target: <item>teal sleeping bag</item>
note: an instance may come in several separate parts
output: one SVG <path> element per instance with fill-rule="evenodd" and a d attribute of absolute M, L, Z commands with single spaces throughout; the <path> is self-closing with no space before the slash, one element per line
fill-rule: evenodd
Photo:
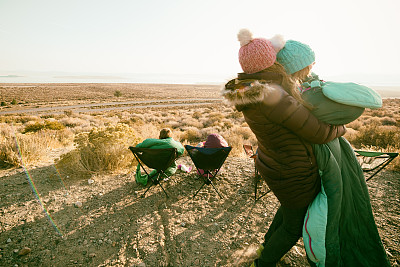
<path fill-rule="evenodd" d="M 303 227 L 303 240 L 307 254 L 310 260 L 319 266 L 390 266 L 374 220 L 367 186 L 363 173 L 352 148 L 345 138 L 341 137 L 326 144 L 320 145 L 313 145 L 313 149 L 317 162 L 321 179 L 321 191 L 310 205 L 306 214 Z M 304 99 L 311 104 L 318 107 L 312 110 L 315 116 L 328 123 L 335 124 L 343 124 L 348 123 L 360 116 L 364 108 L 346 105 L 344 110 L 327 110 L 341 105 L 329 102 L 333 100 L 324 97 L 322 87 L 315 87 L 302 93 Z M 357 111 L 357 115 L 345 113 Z"/>
<path fill-rule="evenodd" d="M 301 86 L 302 96 L 307 103 L 311 104 L 313 108 L 312 112 L 318 119 L 324 122 L 337 125 L 340 124 L 347 124 L 357 119 L 363 113 L 365 108 L 375 109 L 382 107 L 382 99 L 374 90 L 365 86 L 354 83 L 341 83 L 328 81 L 328 82 L 320 80 L 318 76 L 313 73 L 311 77 Z"/>
<path fill-rule="evenodd" d="M 302 94 L 302 98 L 308 103 L 312 104 L 312 113 L 320 120 L 326 123 L 337 125 L 342 124 L 347 124 L 355 120 L 362 115 L 365 109 L 360 107 L 351 106 L 339 103 L 332 100 L 328 98 L 323 94 L 322 87 L 316 87 L 306 91 Z"/>

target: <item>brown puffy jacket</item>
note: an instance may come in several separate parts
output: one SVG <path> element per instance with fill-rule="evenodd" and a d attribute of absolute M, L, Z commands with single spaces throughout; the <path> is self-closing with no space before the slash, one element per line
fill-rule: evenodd
<path fill-rule="evenodd" d="M 226 86 L 223 95 L 228 102 L 236 107 L 236 109 L 242 112 L 247 123 L 258 140 L 258 154 L 256 165 L 261 174 L 282 205 L 294 208 L 307 206 L 315 197 L 320 190 L 320 179 L 316 162 L 310 143 L 323 144 L 343 135 L 346 131 L 344 126 L 329 125 L 320 121 L 306 108 L 285 92 L 281 86 L 275 84 L 261 83 L 259 81 L 243 82 L 236 80 L 236 85 Z"/>

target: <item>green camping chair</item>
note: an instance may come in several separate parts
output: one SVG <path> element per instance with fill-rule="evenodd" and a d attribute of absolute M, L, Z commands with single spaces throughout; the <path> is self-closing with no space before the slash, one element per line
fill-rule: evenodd
<path fill-rule="evenodd" d="M 368 181 L 381 171 L 384 168 L 397 157 L 399 153 L 395 152 L 385 152 L 369 151 L 355 150 L 356 155 L 363 170 L 365 172 L 370 176 L 366 177 L 366 181 Z"/>
<path fill-rule="evenodd" d="M 262 183 L 262 178 L 256 167 L 255 163 L 257 155 L 257 151 L 255 154 L 253 148 L 251 145 L 243 145 L 244 150 L 246 154 L 247 155 L 252 159 L 254 160 L 254 168 L 255 172 L 254 181 L 255 186 L 254 190 L 255 196 L 255 201 L 257 201 L 270 192 L 271 192 L 271 189 L 269 189 L 258 197 L 257 196 L 258 186 L 261 181 Z"/>
<path fill-rule="evenodd" d="M 148 190 L 154 185 L 159 185 L 162 189 L 167 197 L 169 197 L 167 193 L 161 184 L 162 181 L 166 178 L 170 178 L 165 172 L 171 165 L 177 157 L 177 149 L 175 148 L 158 149 L 144 148 L 139 148 L 131 146 L 129 148 L 132 152 L 138 162 L 140 166 L 148 176 L 150 181 L 150 185 L 141 197 L 144 197 Z M 150 176 L 148 171 L 145 166 L 152 169 L 156 170 L 156 173 L 154 175 Z"/>

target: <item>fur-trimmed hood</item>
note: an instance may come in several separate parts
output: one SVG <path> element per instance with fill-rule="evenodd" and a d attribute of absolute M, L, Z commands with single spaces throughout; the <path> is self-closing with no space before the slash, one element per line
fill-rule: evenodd
<path fill-rule="evenodd" d="M 222 90 L 221 93 L 228 103 L 235 106 L 245 106 L 251 104 L 256 104 L 262 102 L 267 105 L 271 105 L 279 100 L 282 91 L 282 87 L 274 83 L 268 83 L 262 80 L 245 80 L 233 79 L 226 84 Z"/>

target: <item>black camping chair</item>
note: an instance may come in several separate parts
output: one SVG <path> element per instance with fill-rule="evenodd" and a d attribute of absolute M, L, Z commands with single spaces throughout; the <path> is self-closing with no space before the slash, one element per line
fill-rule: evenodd
<path fill-rule="evenodd" d="M 397 157 L 399 153 L 395 152 L 385 152 L 369 151 L 355 150 L 356 155 L 359 162 L 362 168 L 365 173 L 370 174 L 368 175 L 370 176 L 366 177 L 366 181 L 368 181 L 376 175 L 391 162 Z"/>
<path fill-rule="evenodd" d="M 254 190 L 255 196 L 254 194 L 255 200 L 256 201 L 257 201 L 270 192 L 271 192 L 271 189 L 269 189 L 265 192 L 260 194 L 262 195 L 258 197 L 257 198 L 257 194 L 259 182 L 262 182 L 262 178 L 255 164 L 256 159 L 257 155 L 258 154 L 254 153 L 253 147 L 250 145 L 243 145 L 244 150 L 247 156 L 254 160 L 254 171 L 255 169 L 254 182 L 255 186 Z"/>
<path fill-rule="evenodd" d="M 144 148 L 139 148 L 131 146 L 129 148 L 132 152 L 136 159 L 139 163 L 141 167 L 148 176 L 151 183 L 147 189 L 141 197 L 144 197 L 148 190 L 154 185 L 159 185 L 165 193 L 167 197 L 169 197 L 165 190 L 160 182 L 166 178 L 171 178 L 165 174 L 165 170 L 172 164 L 177 157 L 177 149 L 175 148 L 158 149 Z M 148 172 L 145 167 L 146 166 L 152 169 L 154 169 L 158 172 L 152 177 L 150 177 Z"/>
<path fill-rule="evenodd" d="M 211 185 L 220 197 L 221 199 L 223 198 L 218 191 L 214 185 L 213 181 L 218 173 L 230 152 L 232 147 L 213 148 L 193 147 L 195 146 L 185 145 L 185 147 L 197 170 L 200 178 L 202 178 L 204 183 L 202 185 L 194 195 L 193 199 L 205 185 Z"/>

